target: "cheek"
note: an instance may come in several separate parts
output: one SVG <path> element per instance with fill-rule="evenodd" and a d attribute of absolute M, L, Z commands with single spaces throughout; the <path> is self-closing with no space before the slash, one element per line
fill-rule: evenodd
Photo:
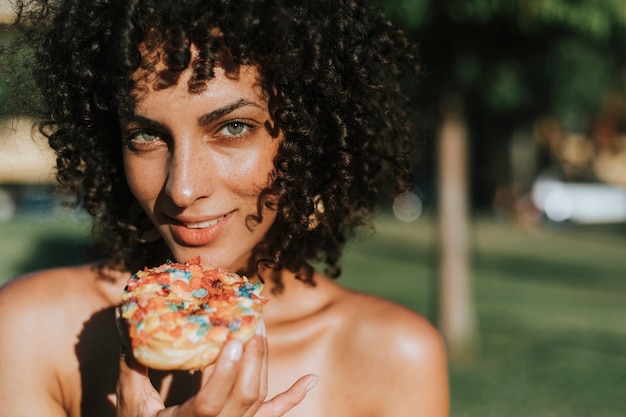
<path fill-rule="evenodd" d="M 253 195 L 256 196 L 271 183 L 271 177 L 274 167 L 273 163 L 275 152 L 275 145 L 262 152 L 242 154 L 235 162 L 231 162 L 228 167 L 225 168 L 226 176 L 231 184 L 231 188 L 241 194 Z"/>
<path fill-rule="evenodd" d="M 124 156 L 124 169 L 128 185 L 131 192 L 144 208 L 148 208 L 148 203 L 156 198 L 162 188 L 163 182 L 160 173 L 163 170 L 155 169 L 155 163 L 147 163 L 137 158 Z"/>

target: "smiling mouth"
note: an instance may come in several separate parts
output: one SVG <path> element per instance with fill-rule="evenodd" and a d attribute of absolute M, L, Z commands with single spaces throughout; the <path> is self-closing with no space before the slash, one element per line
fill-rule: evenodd
<path fill-rule="evenodd" d="M 217 224 L 223 220 L 226 216 L 225 215 L 218 218 L 210 220 L 200 222 L 190 223 L 185 222 L 181 222 L 181 224 L 190 229 L 201 229 L 211 227 Z"/>

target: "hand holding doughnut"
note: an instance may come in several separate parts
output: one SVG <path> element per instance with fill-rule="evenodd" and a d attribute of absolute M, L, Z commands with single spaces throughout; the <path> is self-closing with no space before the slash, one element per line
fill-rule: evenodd
<path fill-rule="evenodd" d="M 145 268 L 131 276 L 122 294 L 121 316 L 126 322 L 135 358 L 142 364 L 150 368 L 162 370 L 201 370 L 215 361 L 223 345 L 233 338 L 245 343 L 252 337 L 260 321 L 263 305 L 267 301 L 260 294 L 263 285 L 259 282 L 253 284 L 246 278 L 219 268 L 210 268 L 201 265 L 199 256 L 184 263 L 169 262 L 154 268 Z"/>
<path fill-rule="evenodd" d="M 268 357 L 267 342 L 264 334 L 256 334 L 244 347 L 241 341 L 234 339 L 226 344 L 218 358 L 212 373 L 203 376 L 202 386 L 197 394 L 181 405 L 165 408 L 160 396 L 148 378 L 147 368 L 136 361 L 130 352 L 121 356 L 120 371 L 117 387 L 117 417 L 281 417 L 303 400 L 307 392 L 315 386 L 318 378 L 314 375 L 306 375 L 297 380 L 289 389 L 270 400 L 264 402 L 267 391 L 267 361 Z M 258 330 L 263 333 L 263 324 Z"/>

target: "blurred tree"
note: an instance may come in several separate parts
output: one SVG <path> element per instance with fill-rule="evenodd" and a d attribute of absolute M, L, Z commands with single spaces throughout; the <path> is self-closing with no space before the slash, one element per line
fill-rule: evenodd
<path fill-rule="evenodd" d="M 30 66 L 34 49 L 25 47 L 25 43 L 18 40 L 19 34 L 15 26 L 0 14 L 0 117 L 15 115 L 29 115 L 38 114 L 40 110 L 38 107 L 40 103 L 37 89 L 33 88 L 32 70 Z"/>
<path fill-rule="evenodd" d="M 10 83 L 10 73 L 8 69 L 7 55 L 5 51 L 10 38 L 10 31 L 4 26 L 0 24 L 0 52 L 2 53 L 0 56 L 0 118 L 2 116 L 10 95 L 9 87 Z"/>
<path fill-rule="evenodd" d="M 469 197 L 473 210 L 491 209 L 496 189 L 511 180 L 507 149 L 515 131 L 530 127 L 538 118 L 549 115 L 558 119 L 570 131 L 583 132 L 589 129 L 590 120 L 613 90 L 624 92 L 626 77 L 626 4 L 621 0 L 385 0 L 385 7 L 421 44 L 421 57 L 424 70 L 418 98 L 422 109 L 423 122 L 438 138 L 433 148 L 437 149 L 441 268 L 440 287 L 439 325 L 452 350 L 462 350 L 475 339 L 474 309 L 471 302 L 468 248 L 464 247 L 468 226 L 467 206 L 458 202 Z M 460 175 L 459 167 L 466 167 L 467 171 Z"/>
<path fill-rule="evenodd" d="M 469 127 L 472 162 L 472 201 L 474 208 L 490 207 L 494 190 L 500 182 L 508 180 L 506 161 L 503 157 L 512 132 L 521 126 L 527 126 L 541 116 L 556 116 L 569 130 L 582 131 L 588 128 L 589 117 L 597 111 L 612 90 L 624 90 L 626 51 L 626 4 L 622 0 L 385 0 L 389 12 L 407 28 L 421 44 L 424 71 L 420 91 L 424 120 L 434 132 L 441 117 L 439 103 L 442 97 L 457 93 L 464 103 Z"/>

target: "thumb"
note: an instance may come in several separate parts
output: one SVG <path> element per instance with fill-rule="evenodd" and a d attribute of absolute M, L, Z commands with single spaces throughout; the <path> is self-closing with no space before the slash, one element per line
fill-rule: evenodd
<path fill-rule="evenodd" d="M 116 397 L 117 417 L 149 417 L 156 416 L 157 412 L 164 408 L 164 404 L 158 392 L 154 387 L 151 382 L 148 375 L 148 368 L 140 364 L 133 355 L 125 329 L 116 313 L 121 339 L 121 343 L 118 379 L 116 389 Z"/>
<path fill-rule="evenodd" d="M 143 417 L 154 416 L 160 410 L 164 408 L 164 404 L 158 392 L 153 386 L 148 376 L 147 368 L 137 363 L 132 354 L 121 354 L 118 380 L 116 389 L 117 403 L 117 417 Z"/>

